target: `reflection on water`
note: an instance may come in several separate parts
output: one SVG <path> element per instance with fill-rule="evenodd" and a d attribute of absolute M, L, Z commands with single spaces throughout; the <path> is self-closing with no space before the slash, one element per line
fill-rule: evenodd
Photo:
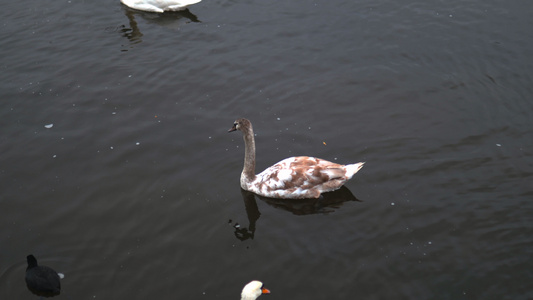
<path fill-rule="evenodd" d="M 192 13 L 187 9 L 180 11 L 160 13 L 147 12 L 136 10 L 123 6 L 124 12 L 129 21 L 129 27 L 122 25 L 119 31 L 121 35 L 125 37 L 129 40 L 131 45 L 133 45 L 141 43 L 143 34 L 139 28 L 135 16 L 139 16 L 147 22 L 156 24 L 166 28 L 177 29 L 184 23 L 195 22 L 201 22 L 196 15 Z"/>
<path fill-rule="evenodd" d="M 258 207 L 255 197 L 257 197 L 271 206 L 276 208 L 285 210 L 297 215 L 324 214 L 330 213 L 341 207 L 346 202 L 353 201 L 360 202 L 345 185 L 335 191 L 322 194 L 318 199 L 281 199 L 269 198 L 257 195 L 251 192 L 241 189 L 241 193 L 245 207 L 249 223 L 248 227 L 244 227 L 237 223 L 232 226 L 236 229 L 234 233 L 237 239 L 242 241 L 254 238 L 256 227 L 256 223 L 261 214 Z"/>
<path fill-rule="evenodd" d="M 246 227 L 241 227 L 239 223 L 234 224 L 235 231 L 234 233 L 237 239 L 243 241 L 249 239 L 253 239 L 256 227 L 256 221 L 260 218 L 260 213 L 255 198 L 255 194 L 252 193 L 241 188 L 241 193 L 245 207 L 249 225 Z"/>
<path fill-rule="evenodd" d="M 342 186 L 341 188 L 335 191 L 321 194 L 320 198 L 314 199 L 300 199 L 297 201 L 284 199 L 266 198 L 268 197 L 257 196 L 262 200 L 274 207 L 286 210 L 296 215 L 325 214 L 333 212 L 341 207 L 345 202 L 352 201 L 359 201 L 346 186 Z"/>

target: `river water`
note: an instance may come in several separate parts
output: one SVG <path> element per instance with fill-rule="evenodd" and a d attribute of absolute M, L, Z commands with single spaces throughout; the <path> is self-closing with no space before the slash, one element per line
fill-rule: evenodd
<path fill-rule="evenodd" d="M 24 285 L 25 255 L 34 254 L 39 262 L 65 274 L 59 299 L 238 299 L 243 285 L 258 278 L 273 292 L 259 299 L 533 299 L 533 71 L 532 4 L 527 1 L 391 1 L 306 0 L 302 1 L 203 1 L 184 12 L 158 15 L 130 10 L 116 1 L 49 0 L 4 2 L 0 18 L 0 299 L 37 299 Z M 239 184 L 244 152 L 241 133 L 226 133 L 239 116 L 252 120 L 256 134 L 257 172 L 288 156 L 310 155 L 340 163 L 366 162 L 364 167 L 331 202 L 272 201 L 241 192 Z"/>

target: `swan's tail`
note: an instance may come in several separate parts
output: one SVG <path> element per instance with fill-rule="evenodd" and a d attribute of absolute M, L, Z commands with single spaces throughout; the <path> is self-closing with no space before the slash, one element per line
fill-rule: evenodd
<path fill-rule="evenodd" d="M 346 165 L 345 167 L 346 171 L 346 176 L 349 179 L 361 169 L 365 163 L 366 162 L 358 162 L 360 163 Z"/>

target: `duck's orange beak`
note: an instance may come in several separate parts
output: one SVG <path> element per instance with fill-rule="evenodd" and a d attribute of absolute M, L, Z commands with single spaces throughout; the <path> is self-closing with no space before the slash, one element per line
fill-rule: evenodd
<path fill-rule="evenodd" d="M 263 295 L 264 294 L 270 294 L 270 290 L 266 289 L 267 288 L 263 288 L 261 290 Z"/>

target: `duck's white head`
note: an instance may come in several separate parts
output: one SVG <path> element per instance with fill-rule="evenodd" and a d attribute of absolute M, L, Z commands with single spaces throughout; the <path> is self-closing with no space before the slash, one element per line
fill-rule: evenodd
<path fill-rule="evenodd" d="M 263 282 L 254 280 L 247 284 L 243 289 L 241 295 L 241 300 L 254 300 L 258 298 L 261 294 L 269 294 L 270 292 L 269 290 L 263 287 Z"/>

